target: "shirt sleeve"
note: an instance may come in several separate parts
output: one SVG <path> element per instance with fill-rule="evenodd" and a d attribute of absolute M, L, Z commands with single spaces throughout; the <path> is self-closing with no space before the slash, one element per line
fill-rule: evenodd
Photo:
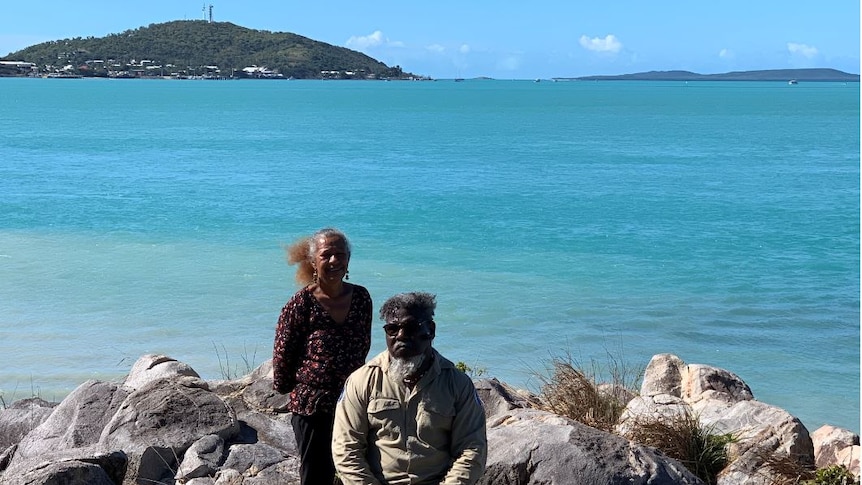
<path fill-rule="evenodd" d="M 349 377 L 345 385 L 344 390 L 336 406 L 333 432 L 332 451 L 335 467 L 344 485 L 380 485 L 380 483 L 371 471 L 366 454 L 368 446 L 369 421 L 367 415 L 368 396 L 362 390 L 367 388 L 361 377 L 368 375 L 362 372 L 365 368 L 361 369 Z"/>
<path fill-rule="evenodd" d="M 305 324 L 307 320 L 307 311 L 301 297 L 301 292 L 297 292 L 282 309 L 276 328 L 273 355 L 273 389 L 280 393 L 289 393 L 294 387 L 296 383 L 296 373 L 302 345 L 302 336 L 305 331 Z"/>
<path fill-rule="evenodd" d="M 468 485 L 475 484 L 484 474 L 487 456 L 486 420 L 483 407 L 471 379 L 467 376 L 462 374 L 459 378 L 458 394 L 456 404 L 456 414 L 452 429 L 452 455 L 455 460 L 440 485 Z"/>

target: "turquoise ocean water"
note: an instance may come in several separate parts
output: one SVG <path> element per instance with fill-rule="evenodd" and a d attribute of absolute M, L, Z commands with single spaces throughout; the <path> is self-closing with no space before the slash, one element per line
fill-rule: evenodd
<path fill-rule="evenodd" d="M 860 120 L 858 83 L 748 83 L 452 81 L 421 82 L 183 81 L 0 79 L 0 394 L 5 402 L 35 394 L 58 400 L 87 379 L 118 379 L 144 353 L 164 353 L 192 365 L 205 379 L 243 371 L 270 358 L 275 322 L 282 305 L 296 289 L 281 246 L 322 226 L 338 226 L 352 238 L 351 280 L 370 288 L 376 307 L 396 291 L 423 290 L 438 294 L 438 348 L 446 355 L 519 387 L 535 389 L 550 358 L 569 355 L 580 362 L 606 363 L 609 353 L 631 366 L 645 366 L 653 354 L 671 352 L 686 360 L 733 370 L 750 385 L 756 398 L 798 415 L 811 431 L 827 422 L 859 432 L 860 394 Z M 379 321 L 375 320 L 372 354 L 385 348 Z"/>

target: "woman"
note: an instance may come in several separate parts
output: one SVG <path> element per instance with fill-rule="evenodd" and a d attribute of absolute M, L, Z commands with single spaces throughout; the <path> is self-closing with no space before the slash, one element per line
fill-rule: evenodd
<path fill-rule="evenodd" d="M 302 485 L 328 485 L 333 483 L 335 474 L 331 453 L 331 441 L 335 404 L 350 373 L 365 363 L 370 347 L 372 299 L 364 287 L 346 282 L 351 250 L 347 237 L 337 229 L 325 228 L 308 238 L 299 240 L 288 248 L 288 264 L 297 264 L 296 281 L 303 286 L 283 307 L 277 326 L 273 352 L 274 390 L 289 394 L 288 410 L 293 413 L 292 420 L 301 462 L 300 471 Z"/>

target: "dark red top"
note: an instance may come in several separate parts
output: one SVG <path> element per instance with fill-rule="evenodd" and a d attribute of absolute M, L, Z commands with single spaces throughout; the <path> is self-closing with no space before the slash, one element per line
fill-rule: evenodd
<path fill-rule="evenodd" d="M 298 291 L 283 308 L 276 328 L 273 358 L 274 390 L 283 393 L 290 393 L 288 408 L 290 412 L 308 416 L 318 413 L 333 414 L 336 402 L 350 373 L 364 364 L 370 348 L 372 311 L 372 300 L 366 288 L 354 284 L 347 318 L 342 324 L 336 323 L 314 296 L 308 286 Z"/>

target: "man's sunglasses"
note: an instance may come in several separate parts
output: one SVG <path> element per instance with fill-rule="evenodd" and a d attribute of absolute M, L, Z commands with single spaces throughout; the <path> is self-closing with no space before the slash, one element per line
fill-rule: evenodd
<path fill-rule="evenodd" d="M 383 329 L 386 335 L 393 337 L 397 336 L 403 330 L 407 336 L 412 336 L 418 334 L 422 330 L 422 326 L 427 322 L 414 322 L 406 324 L 389 323 L 384 325 Z"/>

